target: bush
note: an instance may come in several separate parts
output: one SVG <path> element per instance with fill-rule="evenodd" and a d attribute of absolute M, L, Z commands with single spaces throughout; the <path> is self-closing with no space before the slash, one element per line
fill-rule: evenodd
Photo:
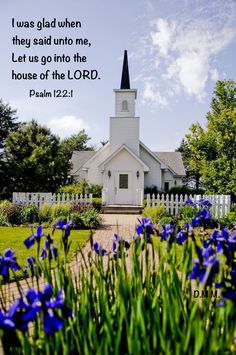
<path fill-rule="evenodd" d="M 198 189 L 194 189 L 187 186 L 176 186 L 178 187 L 173 187 L 167 192 L 168 194 L 181 195 L 196 195 L 204 195 L 205 191 L 206 190 Z"/>
<path fill-rule="evenodd" d="M 197 212 L 197 209 L 198 208 L 187 205 L 183 207 L 179 210 L 179 212 L 178 216 L 180 220 L 184 220 L 186 222 L 191 222 L 192 218 L 194 218 L 196 216 Z"/>
<path fill-rule="evenodd" d="M 176 217 L 170 216 L 165 216 L 161 218 L 160 223 L 161 224 L 172 224 L 176 222 L 177 222 L 177 221 Z"/>
<path fill-rule="evenodd" d="M 39 218 L 39 211 L 38 207 L 34 204 L 29 204 L 24 206 L 21 212 L 21 223 L 33 223 L 38 222 Z"/>
<path fill-rule="evenodd" d="M 77 212 L 73 212 L 75 213 L 71 213 L 70 218 L 70 220 L 72 220 L 74 225 L 74 229 L 78 229 L 83 227 L 83 221 L 82 214 Z"/>
<path fill-rule="evenodd" d="M 45 203 L 44 205 L 40 207 L 39 212 L 39 219 L 40 223 L 47 222 L 52 222 L 52 205 Z"/>
<path fill-rule="evenodd" d="M 82 193 L 82 189 L 80 185 L 73 184 L 71 185 L 63 186 L 58 189 L 58 193 L 63 193 L 76 194 L 80 194 Z"/>
<path fill-rule="evenodd" d="M 92 206 L 99 212 L 101 211 L 102 201 L 102 199 L 98 197 L 96 197 L 92 199 Z"/>
<path fill-rule="evenodd" d="M 236 212 L 230 212 L 224 216 L 220 218 L 220 225 L 222 228 L 226 227 L 230 229 L 235 228 L 236 228 Z"/>
<path fill-rule="evenodd" d="M 6 216 L 8 223 L 14 225 L 21 224 L 21 220 L 22 216 L 21 214 L 24 207 L 23 205 L 15 204 L 14 204 L 7 200 L 5 200 L 0 203 L 0 212 L 4 214 Z"/>
<path fill-rule="evenodd" d="M 97 211 L 97 210 L 93 208 L 89 208 L 82 212 L 81 216 L 83 223 L 84 227 L 89 228 L 96 228 L 100 226 L 102 222 L 102 218 L 101 217 Z"/>
<path fill-rule="evenodd" d="M 6 214 L 5 214 L 2 212 L 0 212 L 0 226 L 9 226 L 9 224 Z"/>
<path fill-rule="evenodd" d="M 143 211 L 142 215 L 144 216 L 142 217 L 149 217 L 152 221 L 154 223 L 159 223 L 161 219 L 165 216 L 167 216 L 167 214 L 166 210 L 164 206 L 157 206 L 153 207 L 146 207 Z"/>
<path fill-rule="evenodd" d="M 155 195 L 162 192 L 158 190 L 157 186 L 153 185 L 149 187 L 145 187 L 144 192 L 145 196 L 147 194 L 152 194 L 150 195 L 155 194 Z"/>
<path fill-rule="evenodd" d="M 64 217 L 69 218 L 69 216 L 72 210 L 72 205 L 69 203 L 66 203 L 62 204 L 56 204 L 52 205 L 51 214 L 52 219 L 58 218 L 62 216 L 66 216 Z"/>
<path fill-rule="evenodd" d="M 90 193 L 93 195 L 93 197 L 97 198 L 101 198 L 102 194 L 102 185 L 94 184 L 89 184 L 88 188 L 87 189 L 87 193 L 91 194 Z"/>

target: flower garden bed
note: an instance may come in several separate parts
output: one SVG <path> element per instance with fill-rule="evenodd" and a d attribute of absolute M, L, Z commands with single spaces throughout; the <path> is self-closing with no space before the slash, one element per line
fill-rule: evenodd
<path fill-rule="evenodd" d="M 155 235 L 154 227 L 148 218 L 142 219 L 136 229 L 132 242 L 126 240 L 117 234 L 109 250 L 90 239 L 91 247 L 88 256 L 81 252 L 81 258 L 84 262 L 78 267 L 77 274 L 73 276 L 63 257 L 52 273 L 49 262 L 44 269 L 46 278 L 48 282 L 47 286 L 27 290 L 9 309 L 2 298 L 2 310 L 0 314 L 0 323 L 3 348 L 10 349 L 13 353 L 34 354 L 102 354 L 208 354 L 232 354 L 236 352 L 236 270 L 236 234 L 234 230 L 220 229 L 209 230 L 212 223 L 208 205 L 204 204 L 197 209 L 197 215 L 189 222 L 181 226 L 174 224 L 163 225 L 158 235 Z M 58 228 L 62 229 L 62 238 L 70 237 L 70 229 L 68 224 L 58 223 Z M 39 228 L 34 236 L 34 248 L 42 231 Z M 8 251 L 14 269 L 15 256 Z M 196 242 L 195 232 L 199 233 L 199 228 L 203 229 Z M 63 249 L 66 253 L 68 244 L 63 243 Z M 28 245 L 33 241 L 24 239 Z M 41 260 L 36 267 L 40 267 Z"/>

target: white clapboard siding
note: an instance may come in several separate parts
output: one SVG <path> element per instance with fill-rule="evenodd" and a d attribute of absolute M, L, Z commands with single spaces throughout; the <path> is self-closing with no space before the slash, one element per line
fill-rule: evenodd
<path fill-rule="evenodd" d="M 59 193 L 57 194 L 37 192 L 14 192 L 12 197 L 12 201 L 13 203 L 22 204 L 28 204 L 33 203 L 39 207 L 46 203 L 51 204 L 73 203 L 82 204 L 92 204 L 92 194 L 71 194 Z"/>
<path fill-rule="evenodd" d="M 214 218 L 219 218 L 227 214 L 230 210 L 231 199 L 230 195 L 202 195 L 204 196 L 198 195 L 191 196 L 185 195 L 180 195 L 158 194 L 157 195 L 153 194 L 147 194 L 147 207 L 161 206 L 161 205 L 165 207 L 166 211 L 171 215 L 177 215 L 179 211 L 183 206 L 188 197 L 192 199 L 192 200 L 196 202 L 203 198 L 208 200 L 212 203 L 212 207 L 210 209 L 211 213 Z"/>

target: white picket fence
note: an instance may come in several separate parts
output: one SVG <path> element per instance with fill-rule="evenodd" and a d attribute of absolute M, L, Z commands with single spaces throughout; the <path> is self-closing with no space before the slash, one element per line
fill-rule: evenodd
<path fill-rule="evenodd" d="M 13 203 L 22 204 L 28 204 L 33 203 L 39 207 L 46 203 L 51 204 L 60 204 L 70 202 L 68 203 L 87 204 L 92 204 L 92 194 L 69 194 L 61 193 L 55 194 L 51 193 L 33 192 L 13 192 L 12 201 Z"/>
<path fill-rule="evenodd" d="M 167 212 L 171 215 L 176 216 L 181 208 L 184 207 L 185 202 L 189 196 L 194 202 L 198 201 L 202 198 L 209 200 L 213 206 L 210 208 L 211 213 L 214 218 L 220 218 L 226 214 L 230 211 L 231 199 L 230 195 L 202 195 L 204 196 L 198 195 L 191 196 L 185 195 L 179 195 L 181 196 L 170 194 L 172 195 L 156 194 L 158 195 L 152 194 L 153 195 L 147 194 L 147 207 L 161 206 L 160 205 L 164 206 Z"/>

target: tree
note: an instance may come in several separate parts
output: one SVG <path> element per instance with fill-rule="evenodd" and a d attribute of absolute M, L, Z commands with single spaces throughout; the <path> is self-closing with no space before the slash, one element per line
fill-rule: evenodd
<path fill-rule="evenodd" d="M 211 104 L 211 109 L 206 116 L 206 127 L 202 128 L 199 123 L 193 124 L 190 128 L 190 133 L 186 135 L 191 153 L 190 165 L 193 169 L 198 167 L 203 182 L 209 192 L 227 194 L 236 194 L 236 83 L 231 80 L 226 81 L 218 81 L 216 84 Z"/>
<path fill-rule="evenodd" d="M 4 104 L 1 99 L 0 102 L 0 149 L 4 148 L 4 141 L 7 136 L 12 132 L 19 128 L 20 124 L 19 122 L 15 122 L 17 121 L 16 110 L 13 110 L 8 104 Z"/>
<path fill-rule="evenodd" d="M 34 120 L 23 125 L 14 132 L 10 133 L 5 140 L 5 159 L 11 171 L 11 183 L 12 189 L 19 191 L 55 191 L 58 185 L 59 185 L 65 181 L 70 167 L 69 161 L 64 157 L 60 149 L 60 141 L 58 137 L 52 134 L 48 128 L 40 125 Z"/>
<path fill-rule="evenodd" d="M 180 146 L 175 150 L 181 153 L 186 172 L 186 176 L 184 177 L 183 181 L 185 184 L 195 188 L 198 189 L 201 187 L 201 183 L 200 178 L 201 177 L 200 173 L 199 166 L 197 162 L 196 156 L 195 156 L 190 153 L 192 153 L 188 142 L 186 139 L 182 139 Z M 194 163 L 194 157 L 196 161 Z"/>
<path fill-rule="evenodd" d="M 87 144 L 88 142 L 91 138 L 86 134 L 84 129 L 83 129 L 77 134 L 75 134 L 69 137 L 64 139 L 61 143 L 61 148 L 63 151 L 69 158 L 70 159 L 73 152 L 73 151 L 90 150 L 94 150 L 94 147 L 92 146 L 88 146 Z"/>

